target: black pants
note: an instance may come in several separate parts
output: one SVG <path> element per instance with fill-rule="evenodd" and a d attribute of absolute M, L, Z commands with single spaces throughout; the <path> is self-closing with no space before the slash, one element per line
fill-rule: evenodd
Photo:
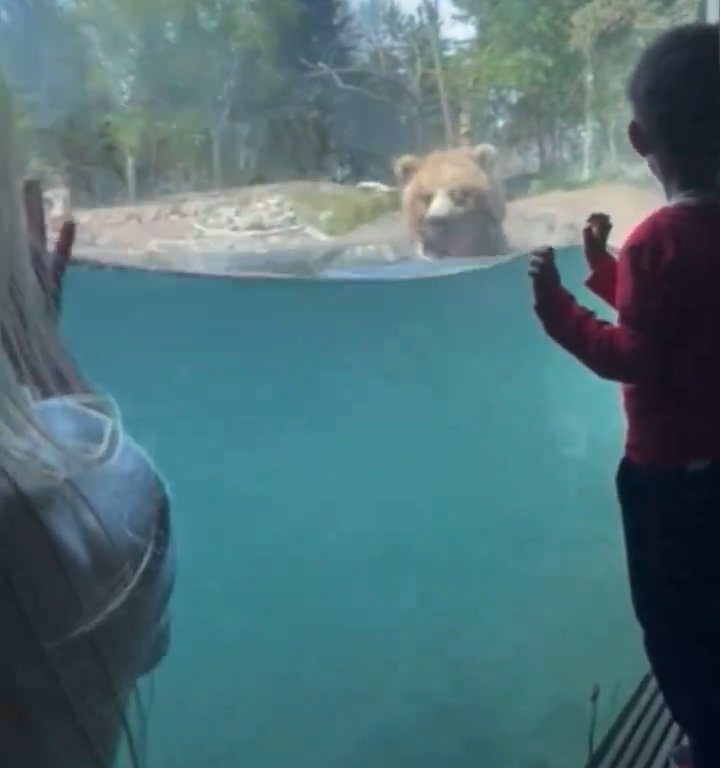
<path fill-rule="evenodd" d="M 694 472 L 666 472 L 637 467 L 626 459 L 620 464 L 617 483 L 624 524 L 631 591 L 636 614 L 644 633 L 646 651 L 661 690 L 675 720 L 690 738 L 696 768 L 720 768 L 720 463 Z"/>

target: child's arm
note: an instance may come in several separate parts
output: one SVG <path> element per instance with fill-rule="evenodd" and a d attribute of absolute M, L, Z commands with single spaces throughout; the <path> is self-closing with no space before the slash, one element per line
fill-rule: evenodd
<path fill-rule="evenodd" d="M 534 275 L 535 310 L 549 336 L 598 375 L 604 378 L 630 384 L 660 376 L 664 365 L 660 349 L 646 329 L 654 325 L 660 308 L 652 290 L 652 283 L 642 269 L 642 255 L 631 249 L 623 252 L 617 262 L 617 304 L 619 308 L 618 326 L 603 322 L 581 305 L 558 282 L 546 282 Z"/>
<path fill-rule="evenodd" d="M 593 268 L 590 276 L 585 282 L 586 287 L 593 293 L 608 304 L 611 308 L 617 310 L 616 296 L 617 292 L 618 270 L 618 261 L 610 254 L 606 251 L 602 257 L 602 261 L 598 261 Z"/>
<path fill-rule="evenodd" d="M 585 257 L 592 273 L 585 283 L 587 288 L 613 308 L 617 309 L 616 299 L 617 285 L 617 260 L 609 253 L 607 244 L 612 225 L 609 216 L 596 212 L 589 217 L 583 233 Z"/>

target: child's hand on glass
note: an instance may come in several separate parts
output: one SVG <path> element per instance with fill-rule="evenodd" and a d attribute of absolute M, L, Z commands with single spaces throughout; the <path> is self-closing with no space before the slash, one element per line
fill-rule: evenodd
<path fill-rule="evenodd" d="M 555 262 L 555 256 L 554 249 L 548 247 L 533 251 L 531 254 L 529 273 L 533 283 L 533 288 L 536 295 L 541 293 L 558 289 L 561 287 L 561 278 Z"/>
<path fill-rule="evenodd" d="M 594 213 L 588 218 L 586 226 L 583 231 L 584 249 L 586 260 L 592 272 L 597 270 L 603 260 L 607 258 L 608 250 L 608 239 L 613 226 L 609 216 L 603 213 Z"/>

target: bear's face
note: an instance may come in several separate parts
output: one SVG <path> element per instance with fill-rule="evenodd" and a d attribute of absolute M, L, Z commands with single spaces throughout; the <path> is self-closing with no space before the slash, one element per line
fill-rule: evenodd
<path fill-rule="evenodd" d="M 496 256 L 507 252 L 507 244 L 503 230 L 503 222 L 505 215 L 505 200 L 501 182 L 494 175 L 497 153 L 493 145 L 483 144 L 479 146 L 438 151 L 422 157 L 408 155 L 398 159 L 395 164 L 395 173 L 402 191 L 402 204 L 411 236 L 425 255 L 436 257 L 474 258 L 480 256 Z"/>

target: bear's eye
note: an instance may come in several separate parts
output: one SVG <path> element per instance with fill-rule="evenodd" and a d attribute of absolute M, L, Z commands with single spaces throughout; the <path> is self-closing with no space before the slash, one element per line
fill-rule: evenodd
<path fill-rule="evenodd" d="M 454 203 L 459 206 L 465 206 L 469 203 L 471 198 L 471 194 L 470 190 L 466 189 L 456 189 L 451 191 L 451 197 Z"/>
<path fill-rule="evenodd" d="M 425 207 L 429 207 L 432 203 L 434 198 L 434 194 L 432 193 L 426 193 L 421 196 L 421 200 L 423 204 Z"/>

